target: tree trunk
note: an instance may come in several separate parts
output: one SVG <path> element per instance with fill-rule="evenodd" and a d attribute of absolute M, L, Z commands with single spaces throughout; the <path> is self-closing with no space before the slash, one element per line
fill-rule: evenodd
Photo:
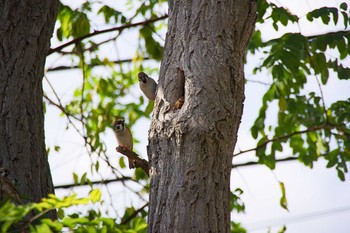
<path fill-rule="evenodd" d="M 149 220 L 149 232 L 230 232 L 230 211 L 229 207 L 230 193 L 230 176 L 233 152 L 243 108 L 244 92 L 244 77 L 243 62 L 247 45 L 254 27 L 256 11 L 256 2 L 243 0 L 202 1 L 190 0 L 171 0 L 169 4 L 169 25 L 160 75 L 158 90 L 149 137 L 149 153 L 151 184 Z M 181 109 L 175 111 L 174 106 L 177 99 L 184 95 L 184 104 Z"/>
<path fill-rule="evenodd" d="M 41 0 L 19 1 L 8 0 L 0 2 L 0 165 L 10 170 L 10 176 L 16 180 L 16 187 L 23 203 L 28 202 L 38 201 L 49 193 L 54 193 L 53 185 L 46 153 L 44 138 L 44 117 L 42 81 L 46 55 L 50 46 L 50 39 L 53 32 L 59 2 L 55 0 Z"/>

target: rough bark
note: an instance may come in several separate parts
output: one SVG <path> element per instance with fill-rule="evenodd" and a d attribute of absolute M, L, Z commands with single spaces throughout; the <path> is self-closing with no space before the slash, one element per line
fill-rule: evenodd
<path fill-rule="evenodd" d="M 186 0 L 171 0 L 169 4 L 169 25 L 163 58 L 161 66 L 158 90 L 149 137 L 149 153 L 151 184 L 148 232 L 230 232 L 230 212 L 229 208 L 230 176 L 232 156 L 243 109 L 244 91 L 244 79 L 243 62 L 247 44 L 255 24 L 256 5 L 255 1 L 239 0 L 206 1 Z M 178 110 L 174 110 L 173 104 L 184 94 L 184 105 Z"/>
<path fill-rule="evenodd" d="M 48 194 L 54 192 L 52 180 L 45 148 L 44 135 L 44 117 L 42 81 L 46 55 L 49 49 L 51 36 L 53 32 L 59 2 L 55 0 L 42 0 L 20 1 L 6 0 L 0 2 L 0 162 L 1 166 L 9 169 L 11 177 L 16 180 L 16 187 L 23 203 L 37 201 Z"/>

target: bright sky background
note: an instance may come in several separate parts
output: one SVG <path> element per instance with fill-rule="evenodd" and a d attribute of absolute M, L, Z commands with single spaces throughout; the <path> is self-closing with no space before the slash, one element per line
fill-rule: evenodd
<path fill-rule="evenodd" d="M 231 184 L 232 191 L 237 187 L 243 188 L 244 193 L 242 197 L 246 205 L 246 214 L 234 215 L 234 219 L 242 222 L 250 233 L 266 233 L 269 225 L 273 232 L 277 232 L 280 227 L 287 223 L 287 233 L 299 233 L 308 232 L 327 233 L 331 232 L 344 233 L 349 232 L 350 226 L 350 175 L 346 174 L 346 182 L 341 182 L 337 176 L 335 169 L 325 169 L 326 163 L 321 159 L 312 170 L 296 161 L 279 163 L 274 171 L 261 165 L 237 168 L 232 171 Z M 90 171 L 90 161 L 82 140 L 73 130 L 65 130 L 67 123 L 66 117 L 60 117 L 60 110 L 47 104 L 46 123 L 46 143 L 48 147 L 61 146 L 61 150 L 57 153 L 51 150 L 49 158 L 55 185 L 73 183 L 73 172 L 81 175 Z M 243 118 L 240 128 L 236 150 L 249 149 L 255 147 L 256 143 L 251 137 L 249 129 L 257 116 L 261 103 L 262 96 L 268 87 L 257 82 L 248 82 L 246 86 L 246 98 Z M 64 103 L 68 102 L 73 95 L 73 91 L 81 84 L 82 75 L 79 70 L 48 72 L 46 76 Z M 114 59 L 131 58 L 134 54 L 136 44 L 137 33 L 133 31 L 125 31 L 117 41 L 104 46 L 103 51 Z M 123 186 L 117 183 L 109 185 L 109 191 L 113 199 L 112 205 L 117 208 L 121 208 L 132 205 L 141 206 L 144 202 Z M 350 97 L 350 81 L 339 81 L 333 73 L 326 87 L 323 88 L 326 104 L 338 99 L 346 99 Z M 275 1 L 279 5 L 288 6 L 289 10 L 297 15 L 302 16 L 311 9 L 325 5 L 339 5 L 342 1 L 317 1 L 313 0 L 305 1 Z M 133 134 L 141 142 L 134 147 L 146 159 L 147 137 L 150 121 L 142 118 L 137 124 L 132 126 Z M 259 57 L 249 57 L 246 69 L 246 78 L 250 80 L 256 80 L 264 82 L 271 82 L 268 72 L 256 75 L 251 74 L 252 67 L 259 63 Z M 107 130 L 102 138 L 108 147 L 108 154 L 117 165 L 119 156 L 115 153 L 116 141 L 111 129 Z M 299 27 L 291 26 L 287 30 L 300 30 L 304 33 L 314 34 L 321 30 L 339 30 L 333 26 L 325 29 L 320 23 L 317 27 L 303 24 Z M 280 207 L 279 200 L 281 194 L 278 181 L 284 182 L 286 188 L 289 212 Z M 70 63 L 64 59 L 59 59 L 57 55 L 51 55 L 47 60 L 47 68 Z M 234 163 L 255 160 L 253 153 L 242 155 L 234 159 Z M 280 35 L 270 30 L 267 25 L 260 25 L 258 29 L 265 30 L 264 38 L 269 38 Z M 141 94 L 136 85 L 130 93 L 129 100 L 136 99 Z M 311 81 L 304 90 L 319 92 L 315 81 Z M 90 188 L 80 187 L 73 190 L 81 196 L 86 195 Z M 44 80 L 44 90 L 47 95 L 54 98 L 47 81 Z M 71 193 L 71 190 L 57 189 L 56 194 L 61 196 Z M 104 197 L 108 199 L 108 191 L 102 186 L 96 186 L 102 189 Z M 112 173 L 103 173 L 104 178 L 115 178 Z M 108 75 L 109 71 L 102 68 L 95 71 Z M 136 184 L 130 184 L 130 189 L 135 190 L 141 189 Z M 100 179 L 99 175 L 89 176 L 92 181 Z M 160 64 L 147 62 L 152 66 L 158 68 Z M 124 211 L 116 213 L 110 211 L 112 218 Z M 53 39 L 52 48 L 60 44 Z M 282 156 L 291 156 L 287 149 Z M 131 175 L 129 171 L 125 169 L 122 174 Z M 270 121 L 274 122 L 275 116 L 271 114 Z M 92 26 L 100 29 L 100 23 Z M 157 74 L 152 76 L 157 80 Z"/>

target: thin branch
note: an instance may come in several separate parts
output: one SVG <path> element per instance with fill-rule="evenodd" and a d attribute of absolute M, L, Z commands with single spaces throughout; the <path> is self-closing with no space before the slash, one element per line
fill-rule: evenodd
<path fill-rule="evenodd" d="M 72 117 L 77 120 L 79 121 L 79 118 L 78 118 L 71 114 L 67 112 L 65 108 L 64 108 L 58 95 L 50 82 L 46 76 L 44 76 L 49 85 L 55 96 L 58 102 L 58 104 L 57 104 L 45 95 L 45 94 L 43 95 L 46 100 L 51 104 L 59 108 L 66 116 L 69 122 L 77 132 L 77 133 L 83 137 L 83 136 L 77 127 L 73 122 L 71 118 Z"/>
<path fill-rule="evenodd" d="M 82 83 L 81 92 L 80 109 L 80 118 L 83 128 L 84 135 L 85 135 L 85 131 L 84 129 L 86 128 L 84 124 L 84 119 L 85 119 L 84 115 L 84 111 L 83 107 L 84 103 L 85 86 L 86 76 L 86 72 L 85 67 L 86 69 L 85 62 L 85 58 L 84 51 L 82 51 L 82 45 L 79 43 L 77 43 L 78 51 L 81 53 L 79 54 L 80 58 L 82 67 Z"/>
<path fill-rule="evenodd" d="M 47 69 L 46 72 L 58 71 L 74 69 L 81 68 L 77 65 L 73 65 L 75 66 L 59 66 Z M 111 61 L 110 62 L 115 64 L 128 63 L 132 62 L 134 59 L 130 58 L 128 59 L 123 59 L 119 60 Z M 85 65 L 89 66 L 87 67 L 91 67 L 100 66 L 104 64 L 92 64 L 90 63 Z M 147 57 L 145 57 L 141 59 L 144 60 L 148 60 L 151 58 Z"/>
<path fill-rule="evenodd" d="M 122 177 L 120 178 L 104 180 L 95 181 L 87 182 L 80 184 L 71 184 L 57 185 L 53 187 L 56 189 L 67 189 L 80 186 L 85 186 L 93 184 L 106 184 L 116 182 L 132 181 L 136 181 L 130 177 Z"/>
<path fill-rule="evenodd" d="M 57 185 L 53 187 L 56 189 L 67 189 L 75 187 L 87 186 L 91 184 L 95 185 L 102 184 L 107 184 L 115 182 L 120 182 L 124 183 L 126 181 L 130 181 L 137 182 L 139 181 L 135 180 L 131 177 L 122 177 L 120 178 L 112 179 L 93 181 L 87 182 L 80 184 L 81 183 L 77 184 L 73 183 L 71 184 Z M 251 166 L 258 165 L 264 165 L 255 161 L 245 162 L 247 163 L 234 164 L 232 165 L 232 169 L 235 169 L 239 167 Z M 282 162 L 286 162 L 293 161 L 297 160 L 299 158 L 293 157 L 286 157 L 288 158 L 276 159 L 276 163 Z"/>
<path fill-rule="evenodd" d="M 249 162 L 237 164 L 232 164 L 232 169 L 235 169 L 239 167 L 251 166 L 258 165 L 264 165 L 260 163 L 255 161 L 251 161 Z M 287 158 L 277 159 L 275 161 L 276 163 L 281 162 L 285 162 L 294 161 L 298 159 L 297 157 L 285 157 Z"/>
<path fill-rule="evenodd" d="M 66 110 L 61 104 L 58 104 L 56 103 L 52 100 L 45 94 L 43 96 L 46 101 L 48 101 L 49 104 L 54 106 L 61 110 L 66 116 L 74 118 L 74 119 L 79 121 L 80 119 L 68 112 Z"/>
<path fill-rule="evenodd" d="M 256 151 L 264 147 L 269 143 L 286 139 L 291 137 L 295 135 L 302 134 L 306 133 L 311 132 L 317 131 L 321 129 L 323 129 L 329 124 L 326 122 L 320 125 L 311 127 L 305 130 L 292 132 L 292 133 L 276 137 L 267 140 L 261 144 L 254 148 L 253 148 L 246 150 L 241 151 L 233 155 L 233 157 L 238 156 L 238 155 L 253 151 Z"/>
<path fill-rule="evenodd" d="M 120 34 L 118 34 L 118 35 L 111 38 L 105 40 L 98 43 L 95 43 L 89 42 L 93 44 L 90 47 L 86 48 L 85 48 L 81 51 L 86 52 L 91 52 L 95 49 L 99 47 L 101 45 L 109 42 L 112 41 L 116 40 Z M 57 52 L 63 55 L 72 55 L 72 54 L 76 55 L 77 54 L 74 50 L 69 52 L 61 51 L 59 51 Z"/>
<path fill-rule="evenodd" d="M 322 103 L 324 114 L 327 121 L 329 120 L 328 117 L 327 113 L 327 109 L 325 105 L 325 101 L 323 92 L 321 82 L 320 84 L 319 78 L 318 80 L 316 73 L 314 76 L 318 86 L 320 92 Z M 310 59 L 310 64 L 313 69 L 315 66 L 313 62 L 312 57 L 310 53 L 309 48 L 310 47 L 306 46 L 306 52 Z"/>
<path fill-rule="evenodd" d="M 127 223 L 135 217 L 137 217 L 135 216 L 145 208 L 147 207 L 149 203 L 147 203 L 141 207 L 133 213 L 127 218 L 121 222 L 121 225 L 123 225 Z"/>
<path fill-rule="evenodd" d="M 78 37 L 70 41 L 55 48 L 53 48 L 48 51 L 48 55 L 62 50 L 62 49 L 67 47 L 73 44 L 80 42 L 85 39 L 88 38 L 101 34 L 110 32 L 115 31 L 121 31 L 125 29 L 139 26 L 144 25 L 162 20 L 167 18 L 168 17 L 167 13 L 166 15 L 156 18 L 150 19 L 143 21 L 135 23 L 128 24 L 121 26 L 103 30 L 97 30 L 93 32 L 80 37 Z"/>
<path fill-rule="evenodd" d="M 126 147 L 122 145 L 121 145 L 116 148 L 117 152 L 118 152 L 124 155 L 130 159 L 132 164 L 134 164 L 136 168 L 140 167 L 149 177 L 149 166 L 148 161 L 145 160 L 140 158 L 140 156 L 136 153 L 130 150 Z"/>
<path fill-rule="evenodd" d="M 247 79 L 244 79 L 248 82 L 261 84 L 266 86 L 270 86 L 273 84 L 265 82 L 257 80 L 253 80 L 245 78 Z"/>

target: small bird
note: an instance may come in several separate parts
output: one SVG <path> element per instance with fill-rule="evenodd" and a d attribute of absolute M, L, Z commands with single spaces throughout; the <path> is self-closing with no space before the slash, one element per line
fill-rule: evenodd
<path fill-rule="evenodd" d="M 181 109 L 184 103 L 184 96 L 182 96 L 175 102 L 174 106 L 174 110 L 176 110 Z"/>
<path fill-rule="evenodd" d="M 116 136 L 117 140 L 120 146 L 121 145 L 127 147 L 128 149 L 132 151 L 133 149 L 133 138 L 130 129 L 126 127 L 123 119 L 118 119 L 114 122 L 113 127 L 113 129 Z M 131 160 L 129 158 L 129 168 L 135 168 L 135 167 Z"/>
<path fill-rule="evenodd" d="M 138 76 L 140 88 L 147 98 L 154 101 L 156 96 L 157 84 L 155 81 L 146 74 L 144 72 L 140 72 L 139 74 L 138 72 Z"/>

